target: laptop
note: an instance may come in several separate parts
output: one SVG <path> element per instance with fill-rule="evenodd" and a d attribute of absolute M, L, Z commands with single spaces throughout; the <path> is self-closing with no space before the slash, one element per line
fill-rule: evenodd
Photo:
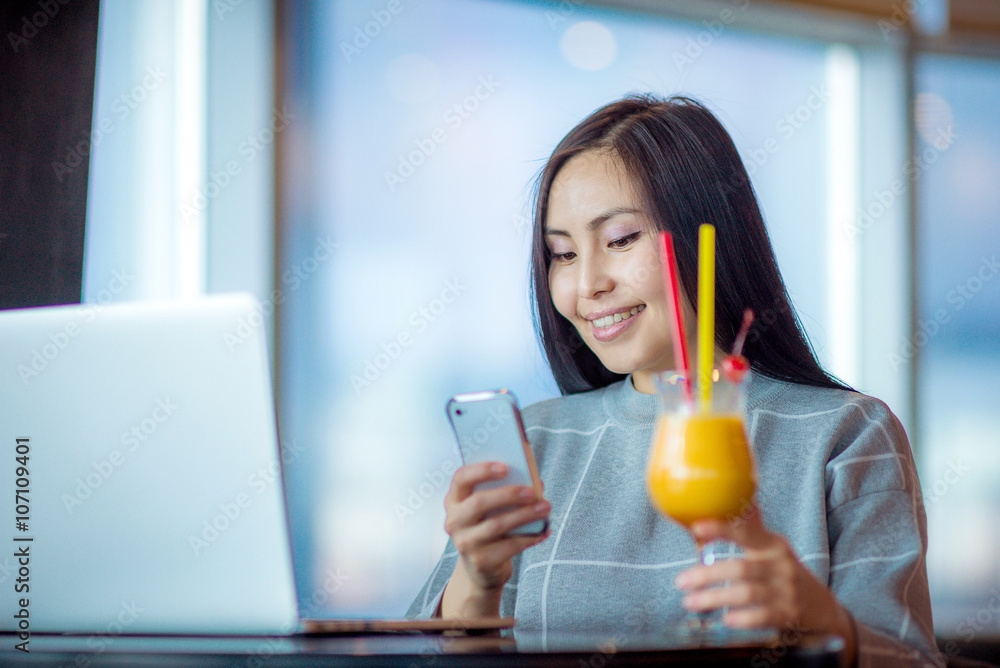
<path fill-rule="evenodd" d="M 266 635 L 412 630 L 486 630 L 513 626 L 513 620 L 302 620 L 299 616 L 262 306 L 248 294 L 227 294 L 179 302 L 143 302 L 20 309 L 0 312 L 0 491 L 0 525 L 9 548 L 0 551 L 0 630 L 32 633 Z"/>

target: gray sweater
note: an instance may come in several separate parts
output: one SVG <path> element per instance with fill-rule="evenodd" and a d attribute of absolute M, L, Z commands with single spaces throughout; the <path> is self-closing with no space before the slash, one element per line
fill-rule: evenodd
<path fill-rule="evenodd" d="M 759 483 L 757 498 L 766 526 L 787 539 L 804 565 L 829 586 L 858 622 L 859 666 L 942 664 L 934 642 L 926 568 L 926 521 L 916 469 L 904 430 L 883 402 L 861 394 L 781 382 L 755 374 L 749 385 L 747 427 L 757 462 Z M 550 631 L 594 630 L 636 634 L 677 627 L 686 615 L 673 582 L 678 574 L 695 563 L 695 545 L 686 530 L 658 514 L 647 499 L 644 474 L 659 398 L 636 391 L 629 377 L 606 388 L 542 401 L 523 410 L 524 421 L 552 507 L 550 538 L 515 558 L 513 576 L 504 589 L 500 614 L 517 618 L 518 629 L 537 630 L 543 637 Z M 410 618 L 432 616 L 459 556 L 450 540 L 437 566 L 407 613 Z"/>

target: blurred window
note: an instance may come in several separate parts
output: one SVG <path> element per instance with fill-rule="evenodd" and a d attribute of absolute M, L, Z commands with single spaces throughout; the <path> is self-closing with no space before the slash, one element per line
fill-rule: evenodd
<path fill-rule="evenodd" d="M 997 449 L 1000 430 L 1000 237 L 998 230 L 1000 167 L 1000 61 L 927 54 L 917 60 L 915 116 L 917 137 L 914 170 L 919 169 L 918 188 L 918 322 L 911 338 L 902 344 L 919 359 L 917 397 L 920 470 L 930 531 L 928 564 L 938 634 L 970 640 L 1000 635 L 1000 615 L 995 610 L 1000 591 L 1000 459 Z"/>

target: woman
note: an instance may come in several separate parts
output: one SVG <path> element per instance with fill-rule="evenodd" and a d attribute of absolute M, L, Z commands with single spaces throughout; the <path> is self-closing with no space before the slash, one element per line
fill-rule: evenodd
<path fill-rule="evenodd" d="M 533 231 L 532 270 L 536 330 L 563 396 L 525 408 L 524 420 L 546 488 L 544 500 L 516 485 L 475 492 L 475 484 L 505 476 L 502 465 L 470 465 L 456 471 L 445 504 L 450 540 L 443 557 L 409 611 L 411 616 L 515 616 L 521 629 L 556 630 L 602 629 L 628 633 L 675 627 L 691 611 L 726 609 L 722 621 L 733 628 L 771 628 L 840 634 L 850 656 L 857 665 L 937 664 L 925 567 L 926 527 L 917 475 L 903 427 L 882 402 L 851 391 L 820 368 L 789 303 L 750 181 L 729 135 L 707 108 L 690 99 L 631 96 L 601 108 L 572 130 L 557 147 L 540 176 Z M 742 554 L 707 566 L 695 565 L 693 540 L 686 530 L 658 515 L 647 500 L 643 475 L 658 404 L 653 385 L 654 373 L 676 368 L 655 235 L 661 230 L 673 232 L 687 323 L 694 323 L 698 223 L 716 225 L 716 354 L 731 349 L 745 307 L 757 313 L 757 322 L 743 350 L 754 371 L 748 391 L 747 425 L 760 476 L 755 506 L 743 522 L 696 522 L 692 531 L 701 540 L 723 539 L 741 547 Z M 512 527 L 549 516 L 551 532 L 538 537 L 506 536 Z M 486 513 L 514 505 L 516 509 L 484 520 Z"/>

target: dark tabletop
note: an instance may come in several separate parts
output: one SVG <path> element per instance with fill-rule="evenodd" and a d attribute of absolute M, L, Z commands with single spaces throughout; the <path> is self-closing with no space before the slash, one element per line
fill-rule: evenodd
<path fill-rule="evenodd" d="M 648 666 L 665 664 L 675 666 L 714 665 L 768 668 L 775 666 L 838 667 L 843 643 L 836 637 L 773 634 L 697 641 L 682 637 L 659 635 L 625 636 L 613 632 L 584 634 L 550 633 L 545 636 L 519 632 L 500 635 L 455 636 L 408 633 L 360 635 L 271 637 L 103 636 L 31 634 L 28 654 L 15 650 L 16 635 L 0 633 L 0 666 L 43 665 L 88 668 L 103 666 L 237 666 L 252 667 L 315 666 L 402 666 L 408 668 L 439 668 L 477 666 L 571 666 L 575 668 L 603 668 L 607 666 Z"/>

